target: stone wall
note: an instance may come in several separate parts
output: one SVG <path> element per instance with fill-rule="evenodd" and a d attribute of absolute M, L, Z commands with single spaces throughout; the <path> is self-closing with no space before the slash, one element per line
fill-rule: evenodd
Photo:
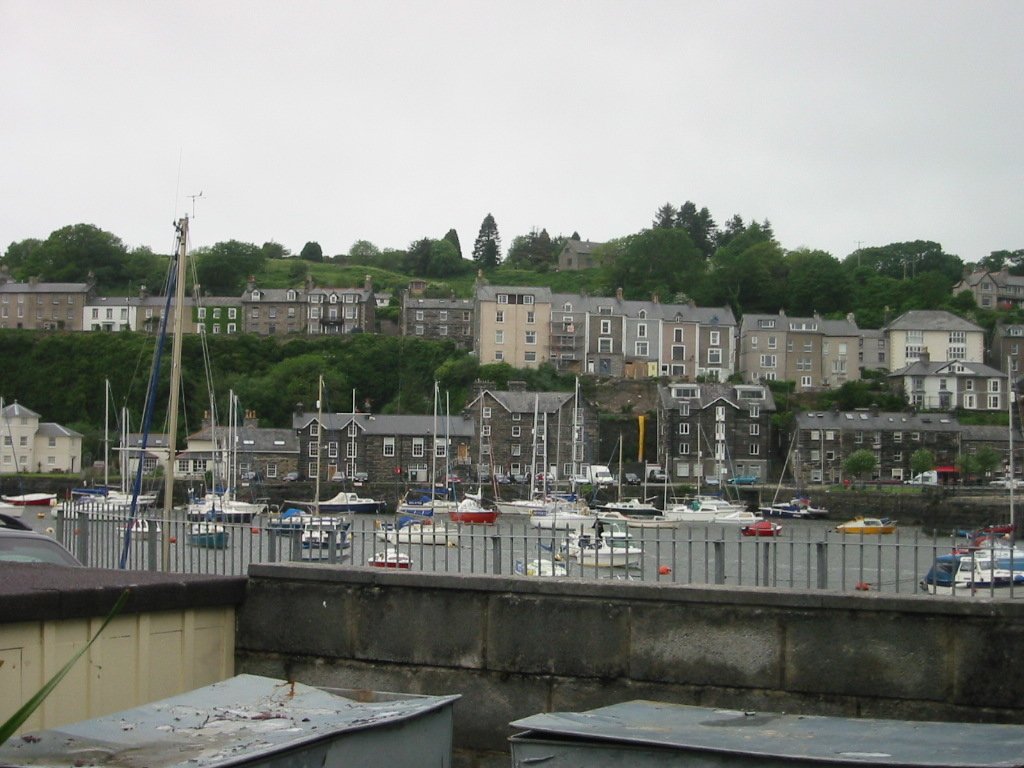
<path fill-rule="evenodd" d="M 697 705 L 842 716 L 1024 723 L 1024 667 L 1017 662 L 1024 635 L 1024 601 L 957 600 L 924 596 L 892 597 L 874 593 L 849 594 L 525 578 L 389 572 L 369 568 L 292 565 L 252 565 L 246 600 L 238 617 L 236 670 L 319 685 L 425 694 L 461 694 L 455 709 L 455 743 L 462 765 L 502 764 L 511 720 L 543 711 L 582 710 L 635 698 Z"/>

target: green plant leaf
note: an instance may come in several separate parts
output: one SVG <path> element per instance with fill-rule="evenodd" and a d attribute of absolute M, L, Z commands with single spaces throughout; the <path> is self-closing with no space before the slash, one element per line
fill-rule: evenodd
<path fill-rule="evenodd" d="M 0 727 L 0 744 L 5 743 L 35 711 L 66 675 L 82 655 L 87 651 L 103 632 L 113 618 L 121 611 L 129 596 L 130 590 L 126 589 L 122 593 L 96 633 L 83 648 L 78 651 L 49 681 L 5 722 Z"/>

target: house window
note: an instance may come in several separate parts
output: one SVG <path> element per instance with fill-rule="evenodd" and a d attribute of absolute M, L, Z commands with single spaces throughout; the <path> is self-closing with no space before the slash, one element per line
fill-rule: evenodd
<path fill-rule="evenodd" d="M 425 442 L 423 437 L 415 437 L 412 442 L 412 457 L 420 458 L 425 455 Z"/>
<path fill-rule="evenodd" d="M 536 351 L 526 351 L 524 354 L 524 362 L 536 362 Z"/>
<path fill-rule="evenodd" d="M 611 335 L 611 321 L 607 319 L 600 319 L 600 334 L 605 335 Z"/>
<path fill-rule="evenodd" d="M 537 335 L 536 331 L 525 331 L 525 343 L 528 345 L 536 345 Z"/>
<path fill-rule="evenodd" d="M 500 330 L 495 331 L 495 344 L 504 344 L 504 331 Z"/>
<path fill-rule="evenodd" d="M 489 437 L 491 434 L 491 429 L 490 425 L 481 425 L 481 437 Z"/>
<path fill-rule="evenodd" d="M 612 339 L 608 337 L 600 337 L 598 340 L 598 353 L 612 353 Z"/>
<path fill-rule="evenodd" d="M 710 348 L 708 351 L 708 364 L 715 365 L 720 365 L 722 361 L 722 350 L 719 348 Z"/>
<path fill-rule="evenodd" d="M 812 376 L 801 376 L 801 387 L 808 388 L 812 386 Z"/>
<path fill-rule="evenodd" d="M 511 435 L 513 438 L 517 438 L 521 437 L 521 433 L 522 429 L 520 425 L 516 425 L 511 427 Z"/>
<path fill-rule="evenodd" d="M 759 423 L 751 423 L 749 426 L 749 434 L 752 436 L 756 436 L 760 434 Z"/>
<path fill-rule="evenodd" d="M 750 443 L 749 448 L 749 455 L 760 455 L 760 443 Z"/>
<path fill-rule="evenodd" d="M 768 349 L 772 350 L 777 349 L 777 336 L 768 336 Z"/>
<path fill-rule="evenodd" d="M 490 419 L 492 416 L 492 408 L 489 406 L 484 406 L 482 410 L 482 417 L 485 419 Z"/>
<path fill-rule="evenodd" d="M 720 331 L 711 331 L 709 334 L 709 344 L 712 346 L 720 346 Z"/>
<path fill-rule="evenodd" d="M 677 426 L 679 426 L 678 433 L 681 435 L 690 435 L 690 423 L 681 423 Z"/>
<path fill-rule="evenodd" d="M 396 445 L 394 437 L 385 437 L 383 440 L 383 456 L 388 457 L 394 457 Z"/>
<path fill-rule="evenodd" d="M 649 342 L 645 341 L 636 341 L 635 344 L 635 356 L 640 357 L 647 357 L 649 353 Z"/>
<path fill-rule="evenodd" d="M 647 327 L 646 323 L 640 323 L 637 327 L 637 336 L 640 338 L 647 338 Z"/>
<path fill-rule="evenodd" d="M 495 319 L 497 323 L 504 323 L 504 310 L 497 310 L 496 312 Z"/>
<path fill-rule="evenodd" d="M 765 368 L 775 368 L 776 364 L 777 356 L 775 355 L 764 354 L 760 356 L 760 367 Z"/>
<path fill-rule="evenodd" d="M 997 409 L 1001 408 L 999 395 L 988 395 L 988 409 Z"/>
<path fill-rule="evenodd" d="M 688 455 L 690 452 L 690 447 L 689 443 L 679 443 L 679 455 Z"/>

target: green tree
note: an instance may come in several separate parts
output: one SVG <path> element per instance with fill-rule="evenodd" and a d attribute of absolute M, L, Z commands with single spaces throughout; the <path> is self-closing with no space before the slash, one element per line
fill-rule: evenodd
<path fill-rule="evenodd" d="M 381 253 L 380 249 L 371 242 L 366 240 L 356 240 L 350 248 L 348 256 L 350 261 L 357 264 L 372 264 Z"/>
<path fill-rule="evenodd" d="M 862 479 L 863 475 L 871 473 L 875 468 L 877 462 L 873 451 L 866 449 L 860 449 L 851 453 L 843 463 L 844 472 L 851 477 Z"/>
<path fill-rule="evenodd" d="M 664 203 L 656 212 L 654 220 L 652 222 L 652 228 L 674 228 L 676 221 L 677 211 L 671 203 Z"/>
<path fill-rule="evenodd" d="M 12 242 L 8 247 L 1 262 L 13 276 L 20 280 L 24 280 L 31 276 L 40 274 L 43 266 L 39 260 L 39 250 L 44 241 L 36 239 L 27 239 L 19 242 Z"/>
<path fill-rule="evenodd" d="M 162 283 L 166 274 L 170 257 L 153 253 L 150 248 L 143 246 L 134 249 L 129 253 L 125 263 L 125 271 L 122 277 L 127 280 L 128 285 L 123 287 L 136 290 L 146 287 L 155 291 Z"/>
<path fill-rule="evenodd" d="M 547 271 L 556 265 L 557 252 L 547 231 L 543 229 L 539 232 L 534 228 L 528 235 L 516 237 L 511 245 L 507 256 L 503 264 L 507 266 L 536 271 Z"/>
<path fill-rule="evenodd" d="M 609 293 L 621 287 L 625 296 L 634 299 L 648 299 L 655 293 L 668 297 L 687 289 L 702 277 L 704 270 L 703 259 L 685 231 L 680 229 L 655 227 L 627 237 L 621 252 L 606 262 L 605 272 Z"/>
<path fill-rule="evenodd" d="M 316 242 L 311 241 L 306 243 L 299 254 L 299 258 L 305 261 L 320 263 L 323 263 L 323 254 L 321 246 Z"/>
<path fill-rule="evenodd" d="M 985 477 L 1003 465 L 1003 455 L 997 450 L 989 446 L 981 446 L 974 455 L 977 465 L 978 473 Z"/>
<path fill-rule="evenodd" d="M 815 311 L 824 314 L 847 312 L 851 307 L 851 278 L 840 262 L 826 252 L 818 250 L 798 250 L 787 253 L 784 259 L 786 273 L 784 302 L 788 311 L 804 315 Z"/>
<path fill-rule="evenodd" d="M 101 287 L 120 284 L 126 267 L 127 249 L 119 238 L 92 225 L 78 224 L 56 230 L 39 247 L 33 255 L 40 269 L 38 276 L 41 280 L 55 282 L 85 282 L 91 273 L 95 278 L 97 285 Z"/>
<path fill-rule="evenodd" d="M 445 235 L 443 239 L 451 243 L 455 247 L 459 260 L 463 259 L 462 249 L 457 231 L 452 227 Z"/>
<path fill-rule="evenodd" d="M 933 452 L 925 448 L 921 448 L 914 451 L 910 459 L 910 465 L 911 471 L 914 476 L 931 470 L 935 468 L 935 456 Z"/>
<path fill-rule="evenodd" d="M 690 201 L 686 201 L 679 209 L 675 222 L 676 226 L 685 230 L 706 260 L 714 254 L 717 226 L 706 206 L 698 211 L 696 205 Z"/>
<path fill-rule="evenodd" d="M 483 220 L 473 248 L 473 261 L 480 267 L 487 270 L 496 268 L 501 258 L 501 242 L 496 223 L 492 214 L 488 213 Z"/>
<path fill-rule="evenodd" d="M 263 244 L 260 250 L 262 255 L 265 260 L 276 259 L 282 259 L 290 257 L 290 251 L 282 245 L 273 241 L 268 241 Z"/>
<path fill-rule="evenodd" d="M 913 278 L 917 275 L 927 272 L 938 272 L 946 277 L 950 287 L 961 279 L 963 271 L 963 263 L 959 257 L 945 253 L 939 243 L 919 240 L 889 244 L 884 246 L 859 249 L 848 256 L 843 262 L 849 269 L 868 268 L 881 275 L 904 280 Z"/>
<path fill-rule="evenodd" d="M 202 292 L 207 295 L 240 295 L 245 288 L 248 276 L 257 274 L 261 269 L 265 261 L 261 249 L 254 244 L 233 240 L 217 243 L 209 248 L 199 249 L 193 254 L 197 279 L 201 286 Z"/>
<path fill-rule="evenodd" d="M 737 314 L 748 312 L 775 312 L 781 307 L 786 273 L 782 249 L 771 235 L 770 227 L 755 222 L 729 240 L 727 244 L 718 248 L 711 262 L 711 271 L 705 285 L 707 289 L 700 294 L 701 304 L 730 304 Z"/>

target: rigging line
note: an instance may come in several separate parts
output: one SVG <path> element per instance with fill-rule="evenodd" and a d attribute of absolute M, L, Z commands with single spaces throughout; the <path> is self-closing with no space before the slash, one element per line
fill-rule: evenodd
<path fill-rule="evenodd" d="M 160 324 L 160 332 L 155 345 L 151 376 L 148 387 L 143 422 L 143 428 L 132 494 L 132 498 L 126 523 L 121 553 L 119 559 L 119 569 L 125 569 L 131 542 L 132 530 L 138 515 L 138 496 L 141 490 L 145 455 L 155 407 L 156 392 L 161 366 L 164 343 L 167 333 L 167 326 L 170 314 L 171 303 L 176 289 L 176 270 L 171 270 L 168 275 L 164 311 Z M 176 247 L 173 262 L 180 258 Z M 173 461 L 174 457 L 168 455 L 168 462 Z"/>

